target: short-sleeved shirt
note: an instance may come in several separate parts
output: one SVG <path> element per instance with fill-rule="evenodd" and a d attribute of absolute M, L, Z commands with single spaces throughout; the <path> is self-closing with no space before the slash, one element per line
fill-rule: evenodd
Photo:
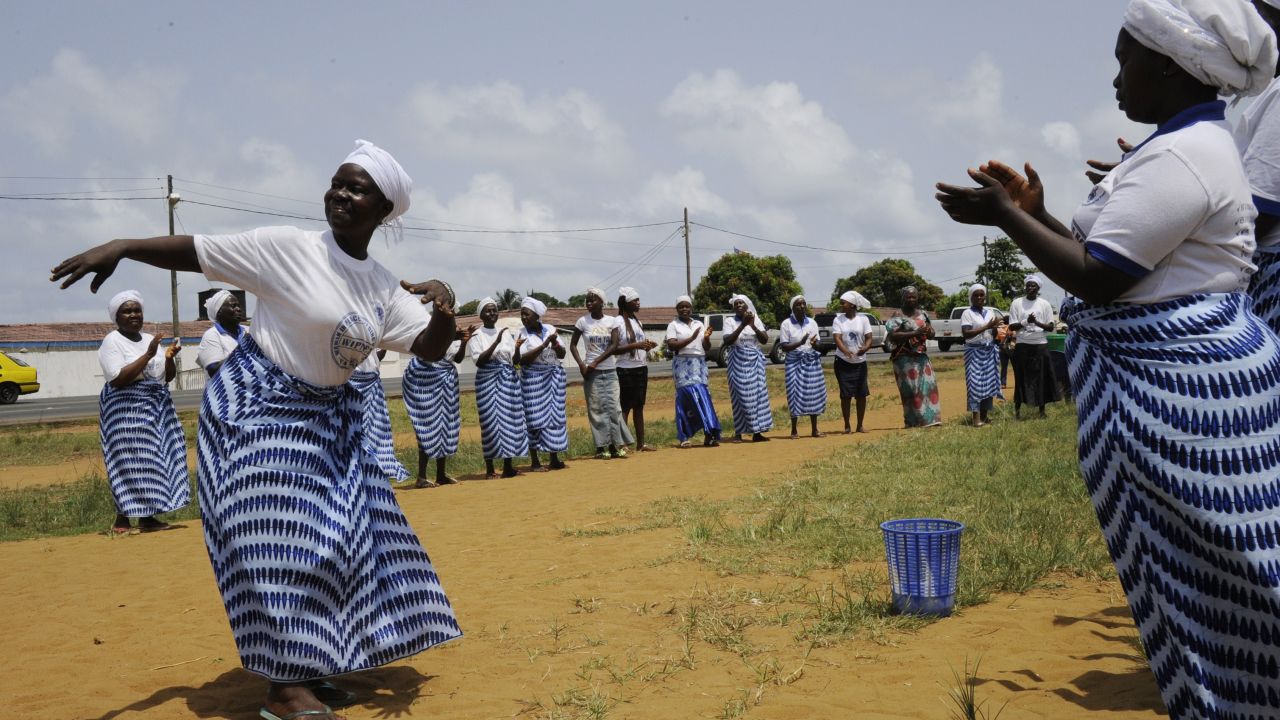
<path fill-rule="evenodd" d="M 240 339 L 245 331 L 243 326 L 237 326 L 237 333 L 233 335 L 216 323 L 203 334 L 198 350 L 196 361 L 200 367 L 205 368 L 212 364 L 223 362 L 237 347 Z"/>
<path fill-rule="evenodd" d="M 1052 306 L 1046 299 L 1041 296 L 1032 301 L 1023 296 L 1014 299 L 1011 303 L 1008 320 L 1010 324 L 1018 324 L 1023 326 L 1017 331 L 1017 341 L 1021 344 L 1034 345 L 1047 343 L 1046 332 L 1041 326 L 1026 323 L 1029 316 L 1035 314 L 1037 322 L 1046 323 L 1054 322 L 1055 318 Z"/>
<path fill-rule="evenodd" d="M 762 344 L 750 327 L 742 331 L 736 342 L 737 345 L 745 347 L 758 347 Z M 722 338 L 728 338 L 742 323 L 736 316 L 731 314 L 724 318 L 722 329 Z M 752 324 L 757 329 L 761 332 L 767 332 L 766 327 L 757 315 Z"/>
<path fill-rule="evenodd" d="M 495 341 L 502 328 L 488 328 L 480 327 L 474 333 L 468 344 L 468 355 L 474 361 L 490 347 Z M 489 362 L 497 362 L 511 365 L 515 350 L 515 333 L 512 328 L 508 328 L 490 357 Z"/>
<path fill-rule="evenodd" d="M 617 320 L 617 325 L 619 329 L 619 345 L 630 344 L 634 342 L 640 342 L 646 339 L 642 325 L 638 320 L 618 315 Z M 626 351 L 616 355 L 616 366 L 620 368 L 633 368 L 646 366 L 648 361 L 648 352 L 637 348 L 636 350 Z M 628 325 L 635 337 L 633 341 L 628 333 Z"/>
<path fill-rule="evenodd" d="M 1255 268 L 1251 261 L 1255 246 L 1253 235 L 1256 213 L 1249 186 L 1231 131 L 1222 117 L 1221 101 L 1191 107 L 1161 126 L 1155 135 L 1136 148 L 1097 185 L 1072 218 L 1072 232 L 1091 256 L 1137 279 L 1136 284 L 1116 298 L 1116 302 L 1154 303 L 1198 293 L 1244 291 Z M 1020 332 L 1018 342 L 1028 342 Z"/>
<path fill-rule="evenodd" d="M 987 325 L 996 314 L 993 308 L 984 306 L 979 312 L 972 307 L 966 308 L 963 312 L 960 319 L 962 329 L 974 329 Z M 978 346 L 991 344 L 994 340 L 995 330 L 989 329 L 964 341 L 966 345 Z"/>
<path fill-rule="evenodd" d="M 605 315 L 598 319 L 593 318 L 589 313 L 576 320 L 575 327 L 582 335 L 585 346 L 585 356 L 584 363 L 589 364 L 595 361 L 609 346 L 613 330 L 617 328 L 617 317 Z M 602 370 L 616 369 L 616 362 L 614 356 L 610 356 L 597 363 L 596 368 Z"/>
<path fill-rule="evenodd" d="M 105 382 L 109 383 L 117 377 L 125 366 L 146 354 L 154 335 L 147 333 L 140 333 L 140 340 L 136 342 L 129 340 L 117 330 L 110 333 L 103 340 L 98 350 L 98 357 Z M 135 382 L 145 380 L 164 383 L 165 379 L 165 354 L 162 349 L 158 349 L 155 356 L 151 358 Z"/>
<path fill-rule="evenodd" d="M 1255 206 L 1260 213 L 1280 217 L 1280 79 L 1273 78 L 1263 93 L 1256 97 L 1243 114 L 1235 128 L 1235 141 L 1240 152 Z M 1266 236 L 1257 236 L 1256 241 L 1258 247 L 1272 248 L 1280 244 L 1280 223 L 1277 223 Z"/>
<path fill-rule="evenodd" d="M 818 326 L 814 320 L 806 316 L 801 324 L 796 322 L 794 316 L 789 316 L 782 321 L 780 326 L 779 337 L 780 344 L 790 344 L 800 340 L 804 341 L 800 346 L 788 353 L 794 353 L 817 352 L 810 343 L 810 339 L 818 337 Z"/>
<path fill-rule="evenodd" d="M 696 336 L 694 340 L 683 347 L 676 354 L 680 356 L 695 357 L 706 357 L 700 337 L 705 331 L 705 327 L 699 319 L 692 319 L 687 324 L 677 319 L 668 324 L 665 337 L 668 340 L 682 340 Z"/>
<path fill-rule="evenodd" d="M 864 314 L 856 313 L 851 319 L 843 313 L 839 313 L 834 317 L 832 325 L 832 332 L 833 336 L 839 335 L 843 338 L 845 346 L 852 351 L 847 353 L 840 350 L 837 344 L 836 356 L 849 363 L 862 363 L 866 361 L 865 354 L 859 355 L 856 351 L 861 348 L 872 331 L 870 321 Z"/>
<path fill-rule="evenodd" d="M 257 310 L 249 332 L 267 357 L 289 373 L 321 386 L 341 385 L 375 348 L 411 353 L 412 343 L 429 322 L 430 314 L 419 300 L 401 288 L 395 275 L 370 257 L 360 261 L 339 248 L 331 232 L 306 231 L 292 227 L 267 227 L 229 235 L 195 235 L 195 247 L 202 270 L 207 278 L 240 287 L 257 296 Z"/>
<path fill-rule="evenodd" d="M 521 355 L 542 344 L 549 336 L 557 334 L 557 330 L 554 326 L 542 323 L 539 333 L 530 333 L 527 328 L 522 325 L 515 339 L 524 341 L 519 351 Z M 547 364 L 556 365 L 560 364 L 560 360 L 556 355 L 555 344 L 551 343 L 529 364 Z"/>

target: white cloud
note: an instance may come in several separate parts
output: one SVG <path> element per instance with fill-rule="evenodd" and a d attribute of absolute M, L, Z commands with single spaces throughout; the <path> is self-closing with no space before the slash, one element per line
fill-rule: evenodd
<path fill-rule="evenodd" d="M 1003 109 L 1003 74 L 986 53 L 981 53 L 961 81 L 947 87 L 940 100 L 932 105 L 930 115 L 935 123 L 943 125 L 960 126 L 965 129 L 981 131 L 983 137 L 999 136 L 1004 128 L 1006 114 Z"/>
<path fill-rule="evenodd" d="M 1041 136 L 1044 142 L 1049 148 L 1065 158 L 1079 161 L 1081 148 L 1081 141 L 1080 136 L 1074 125 L 1068 122 L 1057 121 L 1045 124 L 1041 129 Z"/>
<path fill-rule="evenodd" d="M 687 165 L 672 173 L 657 173 L 650 178 L 633 200 L 619 207 L 625 211 L 635 211 L 646 217 L 674 218 L 687 207 L 695 217 L 702 214 L 720 217 L 728 216 L 733 211 L 729 202 L 708 188 L 705 173 Z"/>

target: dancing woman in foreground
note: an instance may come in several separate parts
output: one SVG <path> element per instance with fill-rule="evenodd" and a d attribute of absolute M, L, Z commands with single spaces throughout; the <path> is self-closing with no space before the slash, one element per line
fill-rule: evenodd
<path fill-rule="evenodd" d="M 1120 68 L 1114 83 L 1120 107 L 1130 119 L 1158 127 L 1097 185 L 1072 218 L 1070 230 L 1045 212 L 1040 179 L 1028 164 L 1026 178 L 997 161 L 970 172 L 977 189 L 939 184 L 937 198 L 957 222 L 1000 226 L 1043 273 L 1081 300 L 1068 309 L 1070 374 L 1078 407 L 1080 466 L 1166 706 L 1172 718 L 1259 718 L 1280 716 L 1280 598 L 1278 525 L 1280 516 L 1280 346 L 1275 335 L 1254 315 L 1244 290 L 1250 280 L 1255 209 L 1219 96 L 1260 92 L 1272 75 L 1276 61 L 1275 36 L 1246 2 L 1135 0 L 1128 7 L 1115 49 Z"/>
<path fill-rule="evenodd" d="M 244 667 L 271 680 L 261 716 L 269 720 L 305 716 L 309 720 L 333 720 L 328 703 L 350 702 L 352 698 L 323 679 L 391 663 L 462 634 L 428 556 L 405 519 L 376 459 L 363 448 L 361 395 L 346 382 L 354 369 L 378 347 L 413 353 L 427 361 L 440 359 L 455 333 L 452 292 L 440 281 L 404 284 L 367 254 L 373 231 L 407 211 L 411 181 L 389 153 L 363 140 L 338 168 L 324 197 L 327 232 L 273 226 L 231 235 L 172 236 L 111 241 L 60 263 L 50 277 L 66 288 L 90 273 L 95 293 L 125 258 L 168 269 L 204 273 L 209 279 L 239 286 L 258 297 L 255 322 L 206 388 L 200 413 L 198 446 L 199 486 L 207 548 Z M 410 292 L 435 303 L 430 315 Z"/>

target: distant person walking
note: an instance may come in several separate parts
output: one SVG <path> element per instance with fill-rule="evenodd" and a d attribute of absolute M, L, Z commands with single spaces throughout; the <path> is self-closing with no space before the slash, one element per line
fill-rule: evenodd
<path fill-rule="evenodd" d="M 766 327 L 756 314 L 754 304 L 747 296 L 739 294 L 729 298 L 735 314 L 725 317 L 722 329 L 723 344 L 727 347 L 728 378 L 734 423 L 735 442 L 741 442 L 743 434 L 751 434 L 753 442 L 764 442 L 770 439 L 763 434 L 773 427 L 772 411 L 768 394 L 766 369 L 767 361 L 761 347 L 769 340 Z"/>
<path fill-rule="evenodd" d="M 418 461 L 415 488 L 425 488 L 454 484 L 458 481 L 446 472 L 447 459 L 457 453 L 460 436 L 461 418 L 459 378 L 456 366 L 463 361 L 467 346 L 476 329 L 473 325 L 460 332 L 458 336 L 449 346 L 443 358 L 434 362 L 426 362 L 414 355 L 407 364 L 402 380 L 403 397 L 407 412 L 414 429 L 418 447 Z M 435 480 L 427 480 L 427 466 L 430 458 L 435 458 Z"/>
<path fill-rule="evenodd" d="M 541 321 L 547 310 L 545 303 L 531 297 L 524 297 L 521 308 L 522 326 L 516 337 L 516 354 L 520 368 L 522 399 L 532 470 L 540 472 L 566 468 L 560 454 L 568 451 L 569 443 L 566 412 L 566 375 L 561 362 L 566 353 L 555 327 Z M 538 451 L 548 452 L 549 458 L 548 466 L 542 466 Z"/>
<path fill-rule="evenodd" d="M 986 306 L 986 287 L 975 282 L 969 288 L 969 307 L 964 310 L 961 316 L 961 330 L 964 337 L 964 358 L 967 404 L 974 427 L 981 427 L 989 422 L 989 414 L 995 398 L 1003 399 L 999 378 L 999 350 L 995 340 L 995 332 L 1002 320 L 995 310 Z"/>
<path fill-rule="evenodd" d="M 1009 328 L 1017 333 L 1017 341 L 1014 352 L 1015 391 L 1014 395 L 1015 417 L 1020 417 L 1021 406 L 1025 404 L 1039 409 L 1039 417 L 1045 417 L 1047 403 L 1061 400 L 1050 360 L 1046 332 L 1054 328 L 1054 312 L 1051 304 L 1039 294 L 1043 283 L 1037 274 L 1029 274 L 1024 279 L 1026 295 L 1013 300 L 1010 307 Z"/>
<path fill-rule="evenodd" d="M 808 316 L 807 300 L 800 294 L 790 300 L 791 313 L 780 325 L 779 343 L 786 354 L 785 365 L 785 384 L 789 411 L 791 418 L 791 439 L 798 439 L 798 417 L 809 416 L 812 437 L 820 437 L 824 434 L 818 430 L 818 419 L 826 410 L 827 393 L 821 357 L 816 348 L 818 340 L 818 328 L 816 322 Z"/>
<path fill-rule="evenodd" d="M 583 378 L 583 388 L 597 459 L 627 457 L 626 445 L 635 441 L 622 415 L 619 393 L 619 385 L 614 354 L 619 344 L 619 327 L 616 318 L 604 314 L 604 292 L 597 288 L 588 288 L 586 295 L 586 307 L 588 312 L 576 321 L 570 344 L 570 350 Z M 579 338 L 583 340 L 585 351 L 585 361 L 578 351 Z"/>
<path fill-rule="evenodd" d="M 886 331 L 892 348 L 890 356 L 904 411 L 905 427 L 929 427 L 941 425 L 940 401 L 937 382 L 927 351 L 927 342 L 935 336 L 928 314 L 918 306 L 918 290 L 913 286 L 906 286 L 901 292 L 901 314 L 886 321 Z"/>
<path fill-rule="evenodd" d="M 834 318 L 831 331 L 836 344 L 833 372 L 839 388 L 844 434 L 854 432 L 865 433 L 864 420 L 869 389 L 866 356 L 872 345 L 872 328 L 868 318 L 856 310 L 870 307 L 869 301 L 858 292 L 850 290 L 840 296 L 840 313 Z M 856 403 L 856 429 L 851 427 L 851 403 Z"/>
<path fill-rule="evenodd" d="M 468 351 L 476 366 L 475 387 L 475 400 L 478 411 L 487 479 L 496 477 L 494 462 L 500 458 L 503 464 L 502 478 L 511 478 L 521 474 L 514 468 L 513 459 L 524 456 L 528 451 L 528 431 L 526 426 L 519 378 L 513 365 L 516 352 L 515 333 L 495 326 L 499 313 L 496 301 L 486 296 L 479 304 L 480 318 L 483 324 L 469 341 Z"/>
<path fill-rule="evenodd" d="M 198 348 L 196 362 L 211 378 L 220 367 L 223 361 L 235 350 L 244 334 L 242 323 L 244 319 L 244 311 L 237 297 L 227 290 L 220 290 L 205 300 L 206 314 L 213 324 L 203 335 Z"/>
<path fill-rule="evenodd" d="M 169 525 L 155 518 L 157 514 L 175 511 L 191 502 L 185 438 L 167 384 L 177 375 L 174 358 L 181 345 L 176 340 L 160 353 L 161 337 L 144 332 L 143 298 L 135 290 L 126 290 L 114 296 L 108 304 L 108 314 L 118 327 L 103 339 L 97 354 L 105 382 L 100 395 L 100 435 L 106 470 L 117 512 L 112 529 L 117 535 L 131 532 L 130 518 L 138 518 L 137 529 L 146 532 L 167 529 Z"/>
<path fill-rule="evenodd" d="M 410 475 L 396 455 L 390 415 L 380 371 L 380 363 L 386 351 L 381 349 L 373 351 L 352 374 L 349 383 L 360 392 L 363 404 L 364 441 L 375 456 L 386 478 L 393 484 L 409 479 Z"/>
<path fill-rule="evenodd" d="M 654 451 L 654 447 L 645 443 L 645 428 L 644 407 L 647 397 L 648 373 L 648 353 L 657 345 L 645 336 L 642 323 L 638 320 L 636 314 L 640 309 L 640 296 L 634 288 L 622 287 L 619 292 L 618 307 L 619 345 L 615 352 L 619 386 L 620 404 L 625 424 L 629 414 L 635 427 L 634 435 L 637 451 Z"/>
<path fill-rule="evenodd" d="M 675 400 L 677 439 L 681 448 L 688 448 L 692 437 L 700 430 L 704 433 L 703 445 L 708 447 L 719 446 L 721 427 L 709 392 L 706 354 L 710 347 L 711 328 L 693 317 L 692 299 L 685 294 L 676 299 L 676 318 L 668 324 L 665 339 L 668 351 L 672 353 L 672 369 L 676 390 Z"/>

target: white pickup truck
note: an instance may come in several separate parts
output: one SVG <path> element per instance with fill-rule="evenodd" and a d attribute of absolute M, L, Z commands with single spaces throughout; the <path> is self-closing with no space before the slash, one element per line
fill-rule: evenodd
<path fill-rule="evenodd" d="M 952 310 L 950 318 L 936 320 L 932 323 L 935 331 L 935 339 L 940 350 L 944 352 L 950 350 L 953 345 L 961 345 L 965 341 L 962 333 L 960 319 L 966 307 L 957 307 Z M 998 316 L 1002 318 L 1006 317 L 1006 312 L 998 308 L 993 308 Z"/>

